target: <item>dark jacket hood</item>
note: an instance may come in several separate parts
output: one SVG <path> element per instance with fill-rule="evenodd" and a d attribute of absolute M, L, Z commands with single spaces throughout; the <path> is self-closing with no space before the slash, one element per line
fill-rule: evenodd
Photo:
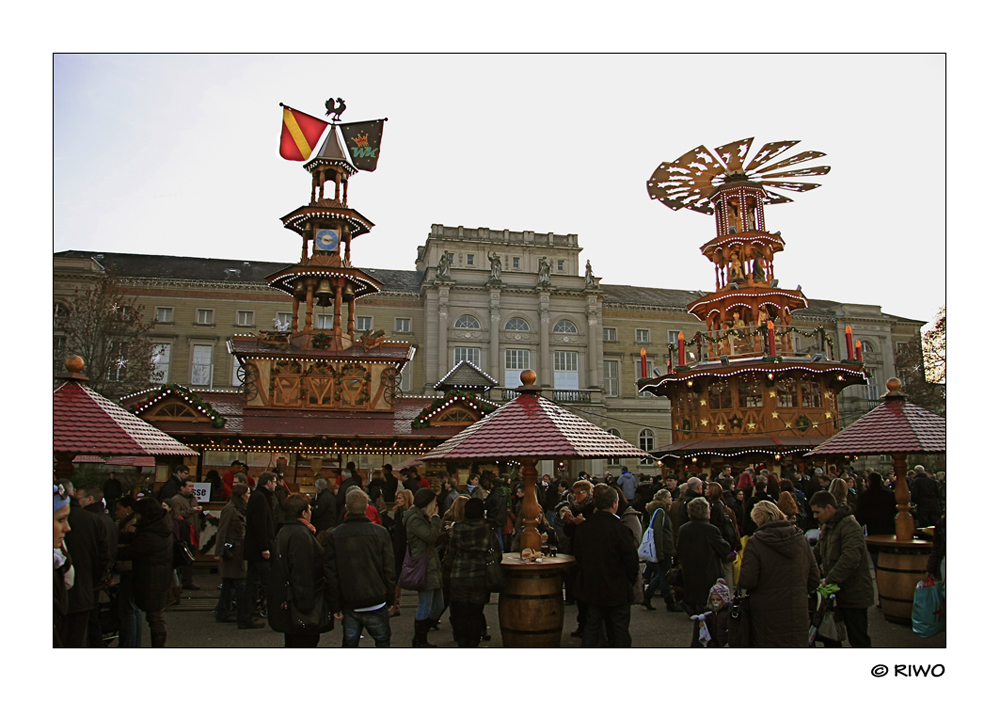
<path fill-rule="evenodd" d="M 752 538 L 785 557 L 792 558 L 801 556 L 801 545 L 802 531 L 791 522 L 783 521 L 781 522 L 769 522 L 757 527 Z"/>
<path fill-rule="evenodd" d="M 136 526 L 136 531 L 148 531 L 160 536 L 173 535 L 173 526 L 168 511 L 163 509 L 159 516 L 148 521 L 145 519 L 139 519 Z"/>

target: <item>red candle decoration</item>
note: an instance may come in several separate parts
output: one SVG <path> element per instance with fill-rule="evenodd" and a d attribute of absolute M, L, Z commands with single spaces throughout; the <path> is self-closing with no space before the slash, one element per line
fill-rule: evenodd
<path fill-rule="evenodd" d="M 685 338 L 683 332 L 680 332 L 678 336 L 679 354 L 679 366 L 686 366 L 685 353 Z"/>
<path fill-rule="evenodd" d="M 848 360 L 853 360 L 853 353 L 854 349 L 852 329 L 850 325 L 846 325 L 846 334 L 847 348 Z"/>
<path fill-rule="evenodd" d="M 768 345 L 769 355 L 773 357 L 776 356 L 775 339 L 775 327 L 773 321 L 768 320 L 767 324 L 768 334 Z"/>
<path fill-rule="evenodd" d="M 855 341 L 855 359 L 859 362 L 863 362 L 862 353 L 862 345 L 860 341 Z"/>
<path fill-rule="evenodd" d="M 641 352 L 641 369 L 643 378 L 648 377 L 647 366 L 646 350 L 642 347 Z"/>

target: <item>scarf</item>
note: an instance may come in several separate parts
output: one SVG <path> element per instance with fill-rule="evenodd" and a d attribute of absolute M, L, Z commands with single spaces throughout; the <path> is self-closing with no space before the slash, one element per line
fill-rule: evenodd
<path fill-rule="evenodd" d="M 306 519 L 301 517 L 297 520 L 310 529 L 311 533 L 316 534 L 316 528 Z"/>

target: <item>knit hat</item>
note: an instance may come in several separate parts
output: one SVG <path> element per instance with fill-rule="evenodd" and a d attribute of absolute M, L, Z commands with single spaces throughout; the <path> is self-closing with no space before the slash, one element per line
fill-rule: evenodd
<path fill-rule="evenodd" d="M 53 485 L 54 501 L 54 512 L 56 512 L 68 505 L 70 501 L 69 497 L 66 493 L 65 488 L 61 485 Z"/>
<path fill-rule="evenodd" d="M 719 595 L 725 604 L 729 604 L 731 601 L 731 594 L 729 589 L 726 584 L 724 579 L 720 578 L 713 587 L 709 590 L 709 600 L 712 595 Z"/>
<path fill-rule="evenodd" d="M 414 503 L 418 508 L 422 509 L 435 500 L 437 495 L 429 488 L 420 488 L 414 496 Z"/>

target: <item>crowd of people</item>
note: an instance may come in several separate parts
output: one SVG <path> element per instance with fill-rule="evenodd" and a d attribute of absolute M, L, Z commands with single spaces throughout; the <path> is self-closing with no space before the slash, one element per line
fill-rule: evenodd
<path fill-rule="evenodd" d="M 692 621 L 692 646 L 718 647 L 729 644 L 736 594 L 750 598 L 750 644 L 759 647 L 807 646 L 816 620 L 815 592 L 835 592 L 835 613 L 844 636 L 814 638 L 824 646 L 870 646 L 866 613 L 876 599 L 864 534 L 895 533 L 896 497 L 880 473 L 791 473 L 780 479 L 767 470 L 748 468 L 737 476 L 725 465 L 713 474 L 636 476 L 626 469 L 619 476 L 543 475 L 534 487 L 544 552 L 569 554 L 576 558 L 564 572 L 565 600 L 577 606 L 577 627 L 572 633 L 585 646 L 629 646 L 632 606 L 654 611 L 653 599 L 659 592 L 668 611 L 685 612 Z M 483 611 L 491 596 L 486 571 L 506 551 L 519 552 L 526 490 L 517 472 L 473 472 L 462 485 L 455 476 L 443 475 L 437 490 L 414 468 L 396 472 L 388 463 L 367 480 L 352 462 L 335 474 L 315 479 L 315 494 L 298 493 L 285 480 L 286 460 L 254 477 L 238 460 L 222 475 L 208 476 L 213 496 L 225 501 L 212 547 L 221 580 L 214 621 L 248 629 L 270 628 L 283 633 L 286 647 L 314 646 L 341 621 L 343 646 L 356 646 L 365 631 L 379 648 L 391 645 L 391 618 L 399 616 L 403 588 L 418 594 L 411 646 L 429 647 L 446 611 L 455 643 L 472 648 L 491 638 Z M 203 518 L 188 468 L 179 465 L 157 493 L 124 492 L 113 473 L 102 487 L 74 487 L 69 480 L 54 486 L 54 646 L 103 646 L 99 603 L 117 574 L 118 647 L 142 646 L 145 617 L 153 647 L 167 645 L 165 609 L 194 584 L 191 554 L 199 548 Z M 916 524 L 936 527 L 936 549 L 927 571 L 942 576 L 944 519 L 944 473 L 932 475 L 918 465 L 908 480 Z M 638 548 L 648 529 L 655 556 L 640 561 Z"/>

